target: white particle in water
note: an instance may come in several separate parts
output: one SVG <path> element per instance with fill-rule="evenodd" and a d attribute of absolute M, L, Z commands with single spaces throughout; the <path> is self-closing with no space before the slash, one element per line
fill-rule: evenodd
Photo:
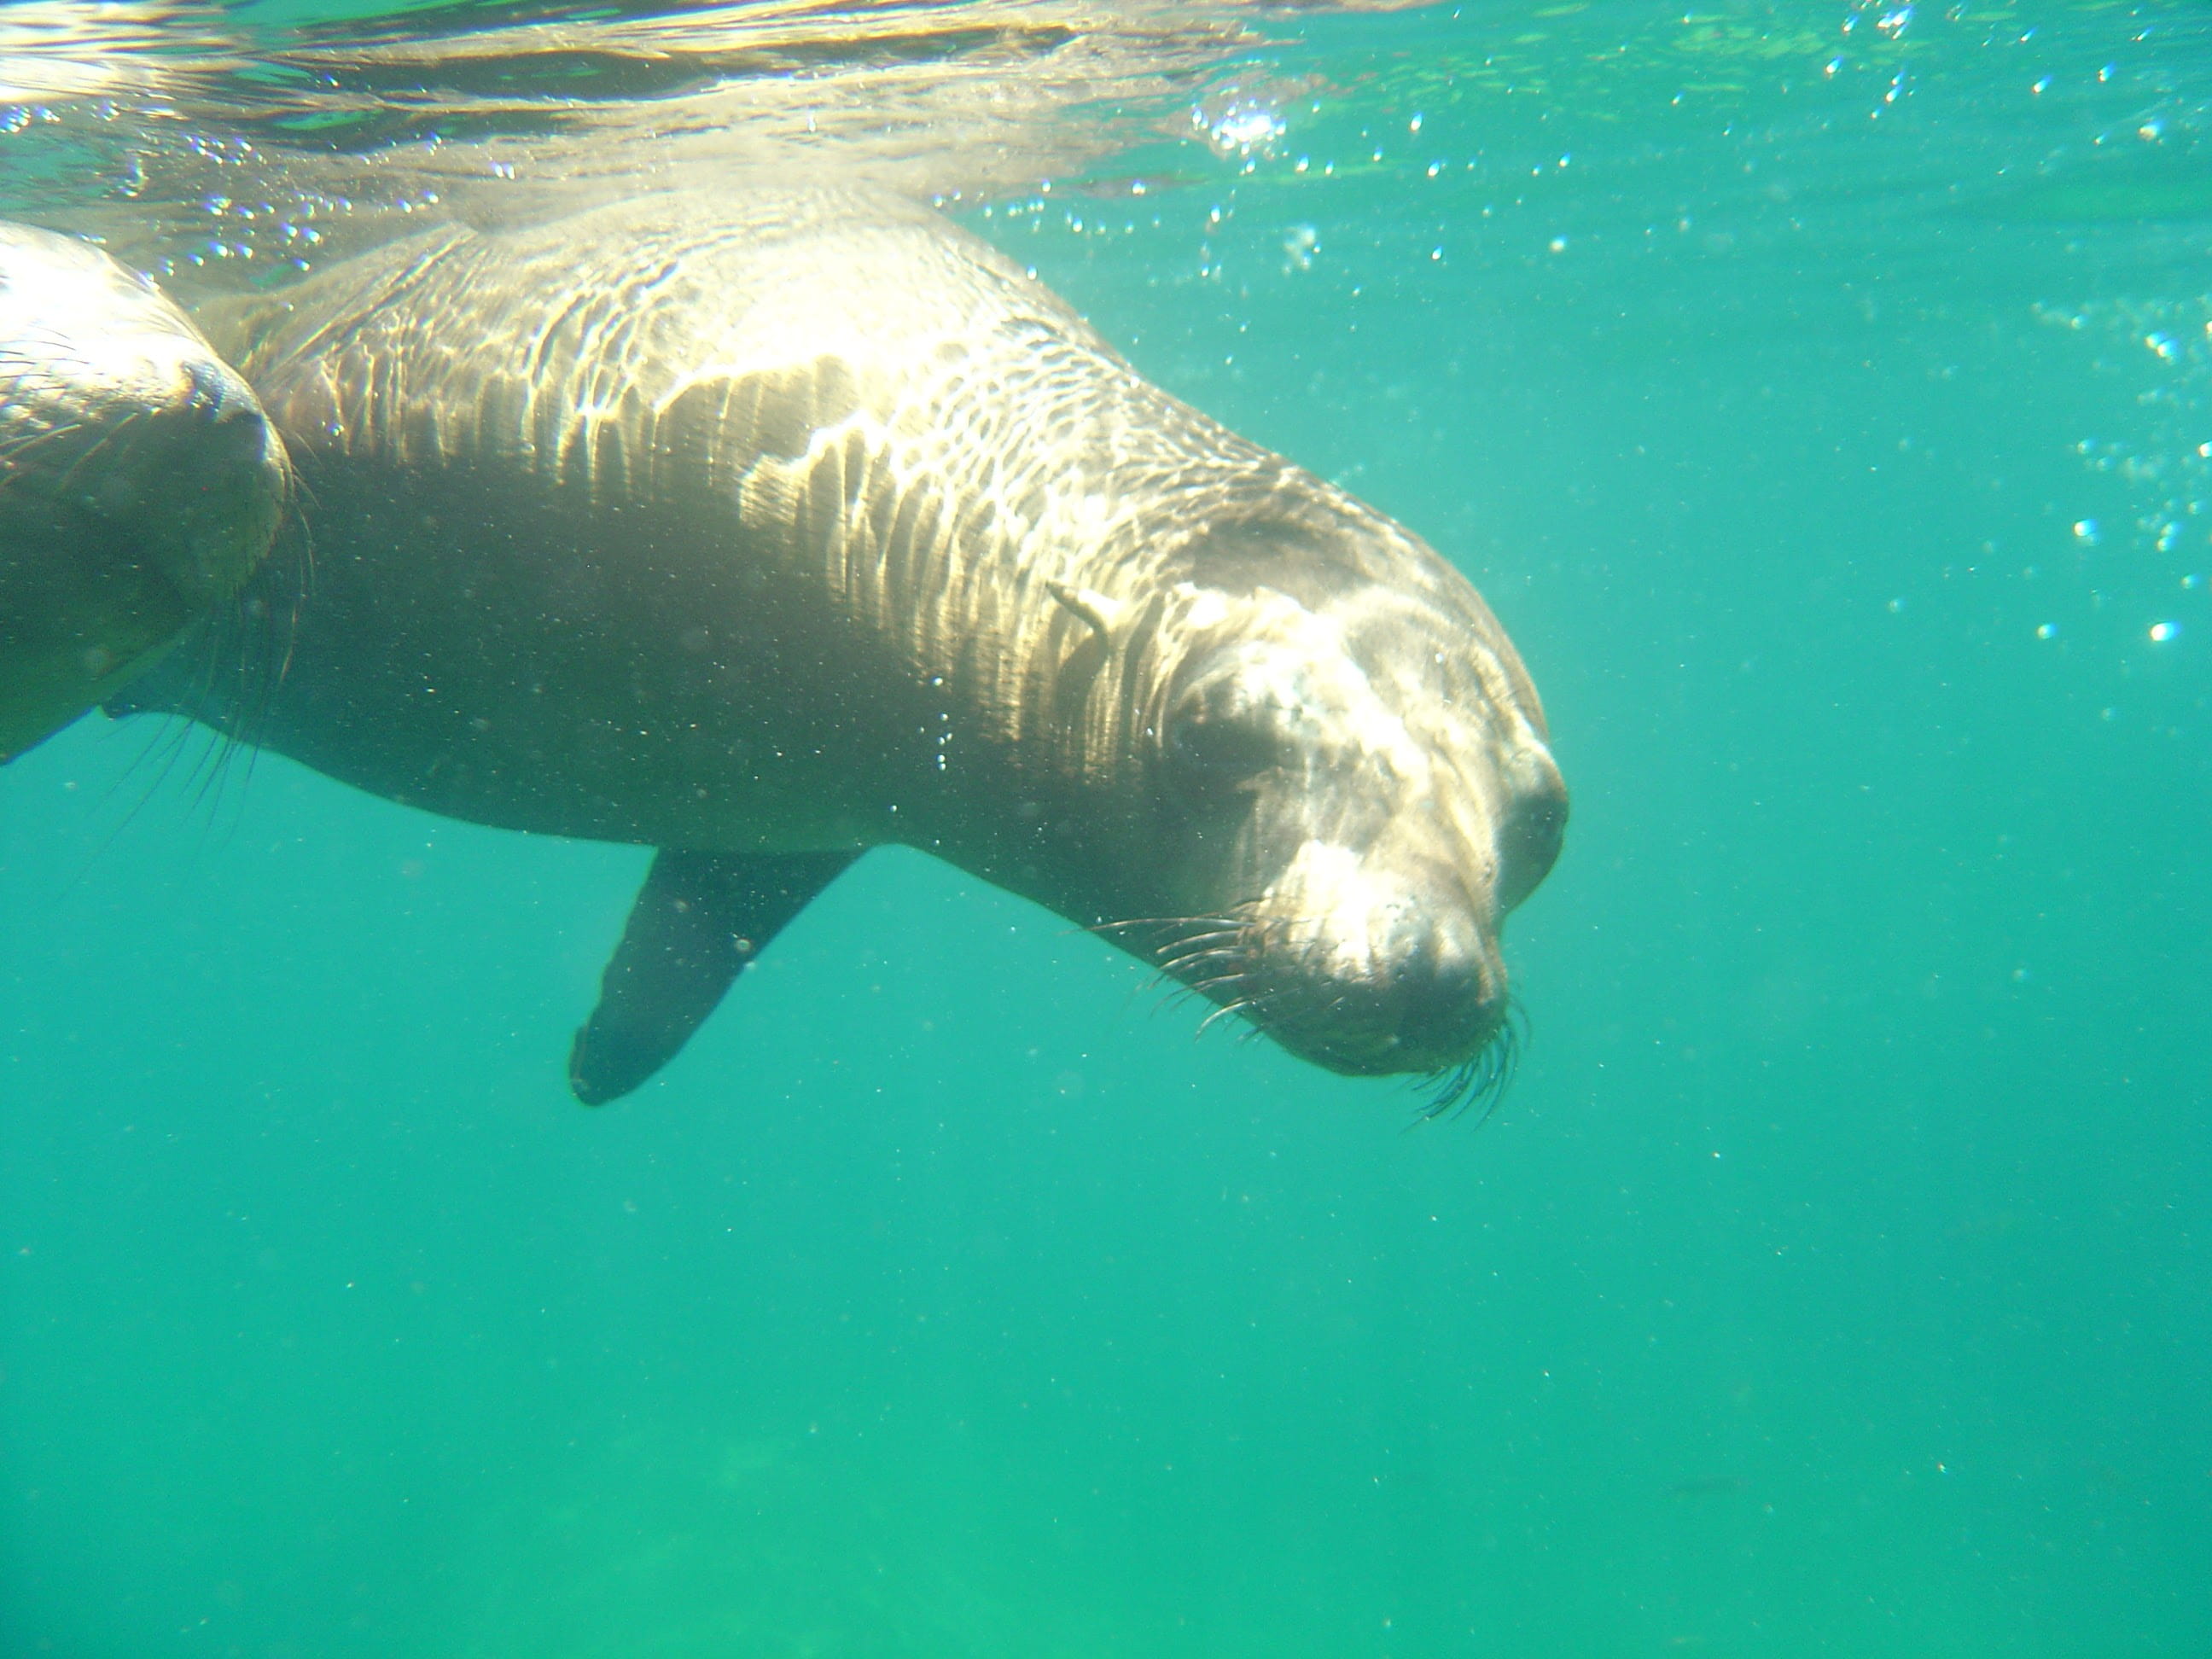
<path fill-rule="evenodd" d="M 1548 244 L 1549 251 L 1554 254 L 1563 253 L 1568 246 L 1568 239 L 1564 236 L 1554 236 Z"/>
<path fill-rule="evenodd" d="M 2100 538 L 2100 527 L 2097 520 L 2091 519 L 2084 519 L 2073 523 L 2072 532 L 2077 540 L 2087 545 L 2096 545 Z"/>
<path fill-rule="evenodd" d="M 2180 623 L 2172 621 L 2160 621 L 2148 629 L 2148 637 L 2154 643 L 2166 643 L 2178 637 L 2181 631 Z"/>
<path fill-rule="evenodd" d="M 2051 78 L 2046 76 L 2039 79 L 2031 88 L 2032 95 L 2039 95 L 2048 89 L 2051 84 Z"/>
<path fill-rule="evenodd" d="M 2045 622 L 2036 629 L 2035 632 L 2037 639 L 2047 641 L 2056 638 L 2059 632 L 2057 624 Z"/>
<path fill-rule="evenodd" d="M 2170 336 L 2161 332 L 2154 332 L 2144 337 L 2143 344 L 2163 360 L 2172 361 L 2177 357 L 2179 350 L 2178 343 Z"/>

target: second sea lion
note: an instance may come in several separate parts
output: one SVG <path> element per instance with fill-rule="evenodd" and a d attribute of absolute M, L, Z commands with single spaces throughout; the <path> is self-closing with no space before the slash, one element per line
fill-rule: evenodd
<path fill-rule="evenodd" d="M 42 229 L 0 222 L 0 763 L 21 752 L 141 673 L 206 612 L 237 592 L 271 545 L 285 505 L 289 477 L 283 447 L 246 381 L 221 359 L 180 310 L 152 283 L 89 243 Z"/>

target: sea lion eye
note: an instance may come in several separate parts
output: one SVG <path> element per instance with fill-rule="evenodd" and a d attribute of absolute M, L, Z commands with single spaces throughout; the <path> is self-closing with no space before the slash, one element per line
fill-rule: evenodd
<path fill-rule="evenodd" d="M 1249 714 L 1236 714 L 1199 708 L 1176 717 L 1167 728 L 1165 749 L 1173 771 L 1187 783 L 1209 789 L 1232 788 L 1246 783 L 1279 764 L 1282 754 L 1279 736 L 1268 721 Z"/>
<path fill-rule="evenodd" d="M 1502 827 L 1499 841 L 1501 873 L 1498 899 L 1501 911 L 1511 910 L 1528 896 L 1548 873 L 1559 854 L 1569 808 L 1565 792 L 1556 787 L 1541 790 L 1517 803 Z"/>

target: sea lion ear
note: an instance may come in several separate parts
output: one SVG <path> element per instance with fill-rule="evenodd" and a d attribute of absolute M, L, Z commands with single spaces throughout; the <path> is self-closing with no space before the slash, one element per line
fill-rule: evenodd
<path fill-rule="evenodd" d="M 573 1042 L 568 1073 L 572 1091 L 585 1105 L 601 1105 L 634 1091 L 677 1054 L 764 945 L 859 855 L 854 851 L 731 855 L 663 848 L 657 855 L 635 901 L 622 939 L 604 972 L 599 1004 Z"/>
<path fill-rule="evenodd" d="M 1091 629 L 1102 648 L 1111 650 L 1115 629 L 1128 609 L 1127 603 L 1086 587 L 1076 587 L 1054 580 L 1045 584 L 1054 599 Z"/>

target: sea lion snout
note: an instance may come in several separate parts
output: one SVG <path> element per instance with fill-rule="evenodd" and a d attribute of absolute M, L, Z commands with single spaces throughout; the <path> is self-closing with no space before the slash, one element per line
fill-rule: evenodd
<path fill-rule="evenodd" d="M 1395 539 L 1382 532 L 1346 544 L 1339 562 L 1264 571 L 1275 580 L 1178 584 L 1154 640 L 1180 641 L 1164 650 L 1152 743 L 1176 869 L 1191 880 L 1174 908 L 1198 919 L 1154 959 L 1303 1058 L 1348 1074 L 1431 1074 L 1449 1101 L 1496 1078 L 1510 1054 L 1508 977 L 1499 944 L 1503 918 L 1540 883 L 1559 854 L 1567 798 L 1524 675 L 1492 622 L 1443 571 L 1424 594 L 1434 556 L 1409 544 L 1400 554 L 1411 580 L 1395 587 L 1360 578 L 1353 560 Z"/>
<path fill-rule="evenodd" d="M 1491 906 L 1452 862 L 1431 857 L 1357 853 L 1313 841 L 1300 849 L 1262 908 L 1282 920 L 1258 929 L 1262 942 L 1255 976 L 1273 989 L 1263 1003 L 1265 1029 L 1292 1051 L 1339 1072 L 1354 1074 L 1448 1073 L 1474 1059 L 1494 1040 L 1508 1014 L 1507 980 Z"/>
<path fill-rule="evenodd" d="M 213 359 L 187 359 L 180 366 L 184 392 L 162 415 L 162 430 L 148 442 L 153 453 L 148 504 L 170 518 L 175 533 L 145 538 L 146 553 L 191 604 L 204 605 L 236 592 L 255 569 L 270 542 L 290 490 L 290 467 L 280 437 L 251 390 L 234 369 Z"/>

